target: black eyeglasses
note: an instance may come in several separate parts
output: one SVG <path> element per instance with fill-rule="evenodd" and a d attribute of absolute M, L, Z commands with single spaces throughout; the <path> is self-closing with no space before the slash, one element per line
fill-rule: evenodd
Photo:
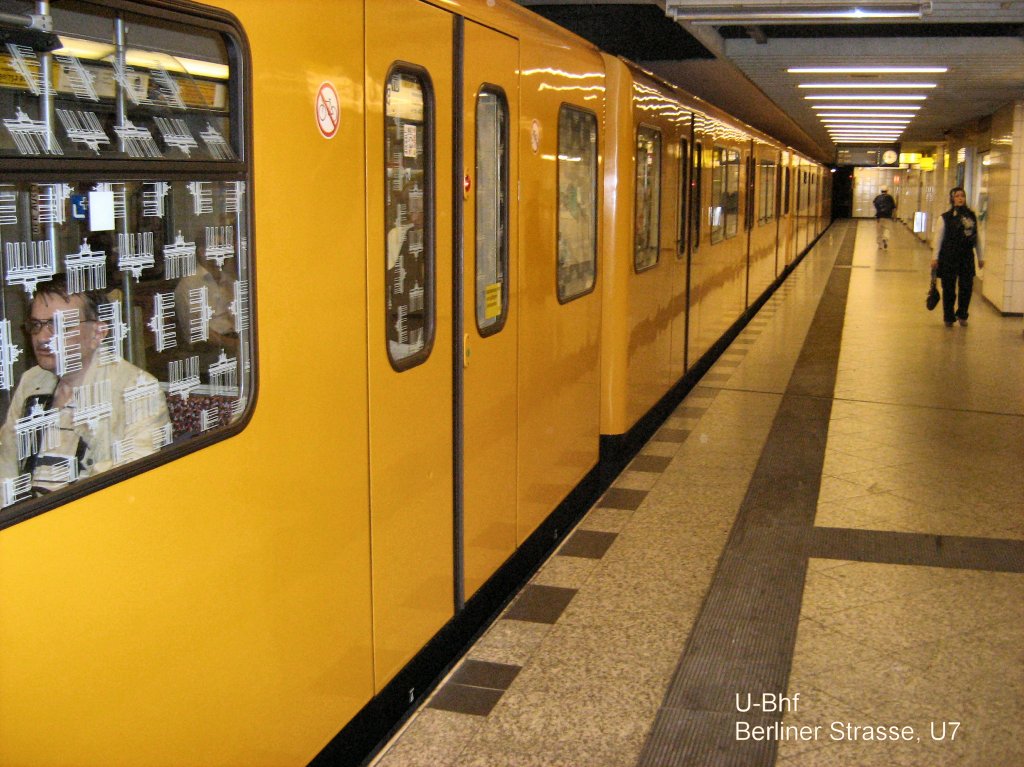
<path fill-rule="evenodd" d="M 45 320 L 40 320 L 32 318 L 25 322 L 25 331 L 31 335 L 39 335 L 45 327 L 52 333 L 55 327 L 53 317 Z M 99 320 L 93 319 L 80 320 L 82 323 L 89 322 L 96 322 Z"/>

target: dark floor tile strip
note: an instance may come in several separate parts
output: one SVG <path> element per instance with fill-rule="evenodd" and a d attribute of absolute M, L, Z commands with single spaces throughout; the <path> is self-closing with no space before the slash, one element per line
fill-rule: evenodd
<path fill-rule="evenodd" d="M 639 767 L 732 767 L 768 767 L 774 763 L 777 745 L 773 740 L 756 744 L 736 740 L 737 720 L 761 725 L 781 721 L 781 716 L 747 716 L 737 711 L 736 694 L 785 693 L 794 648 L 806 567 L 806 538 L 816 507 L 850 274 L 848 270 L 834 270 L 826 287 L 761 456 L 706 597 L 686 645 L 658 717 L 638 761 Z M 837 263 L 851 263 L 855 229 L 847 225 Z"/>
<path fill-rule="evenodd" d="M 521 670 L 521 666 L 473 659 L 467 659 L 458 668 L 449 681 L 451 683 L 497 690 L 506 690 Z"/>
<path fill-rule="evenodd" d="M 617 537 L 617 533 L 588 530 L 578 530 L 569 537 L 558 551 L 558 555 L 583 558 L 598 559 L 602 558 Z"/>
<path fill-rule="evenodd" d="M 487 716 L 503 695 L 504 691 L 449 683 L 437 691 L 428 704 L 429 708 L 444 710 L 456 713 L 480 716 Z"/>
<path fill-rule="evenodd" d="M 808 544 L 808 555 L 812 557 L 876 563 L 913 565 L 978 570 L 982 571 L 1024 573 L 1024 541 L 954 536 L 941 536 L 925 534 L 836 528 L 814 528 L 810 533 Z"/>
<path fill-rule="evenodd" d="M 608 490 L 597 503 L 597 507 L 624 510 L 635 511 L 647 496 L 648 491 L 613 487 Z"/>
<path fill-rule="evenodd" d="M 530 584 L 523 589 L 517 599 L 502 617 L 506 619 L 548 624 L 554 624 L 576 594 L 578 590 L 544 585 Z"/>

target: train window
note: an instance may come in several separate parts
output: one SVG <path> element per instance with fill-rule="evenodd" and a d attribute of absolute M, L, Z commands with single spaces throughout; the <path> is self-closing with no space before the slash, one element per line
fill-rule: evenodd
<path fill-rule="evenodd" d="M 691 198 L 693 230 L 692 250 L 695 251 L 699 248 L 701 240 L 701 224 L 702 218 L 701 213 L 703 173 L 703 153 L 702 142 L 695 142 L 693 155 L 694 169 L 692 183 Z"/>
<path fill-rule="evenodd" d="M 392 367 L 401 372 L 426 361 L 432 347 L 434 326 L 433 134 L 432 126 L 433 102 L 429 80 L 426 72 L 407 65 L 395 65 L 389 74 L 385 94 L 385 200 L 386 254 L 385 273 L 387 350 Z"/>
<path fill-rule="evenodd" d="M 476 309 L 477 327 L 482 336 L 499 332 L 504 324 L 508 309 L 508 210 L 509 194 L 508 107 L 504 92 L 490 87 L 481 90 L 477 98 L 476 115 L 476 248 L 475 252 L 476 274 Z"/>
<path fill-rule="evenodd" d="M 597 120 L 595 114 L 563 104 L 559 113 L 558 135 L 558 223 L 557 286 L 559 302 L 565 302 L 591 291 L 595 286 L 597 255 L 597 185 L 598 173 Z"/>
<path fill-rule="evenodd" d="M 53 35 L 30 34 L 5 25 L 6 55 L 1 57 L 0 225 L 4 262 L 0 327 L 0 396 L 5 414 L 0 433 L 0 526 L 59 505 L 71 493 L 86 493 L 239 431 L 243 425 L 255 386 L 256 371 L 250 297 L 253 276 L 250 173 L 243 129 L 242 48 L 227 23 L 151 17 L 127 2 L 113 9 L 70 0 L 52 9 Z M 33 6 L 5 4 L 4 11 L 27 15 Z"/>
<path fill-rule="evenodd" d="M 776 165 L 774 161 L 762 160 L 761 164 L 759 183 L 760 190 L 758 204 L 758 224 L 764 224 L 772 220 L 775 216 L 776 192 Z"/>
<path fill-rule="evenodd" d="M 634 262 L 636 272 L 643 271 L 656 265 L 659 259 L 660 241 L 661 160 L 662 150 L 662 135 L 657 129 L 645 126 L 638 126 L 636 141 L 635 194 L 634 219 L 635 223 Z"/>
<path fill-rule="evenodd" d="M 709 211 L 712 244 L 736 235 L 738 230 L 740 153 L 734 149 L 714 146 L 712 156 L 712 206 Z"/>
<path fill-rule="evenodd" d="M 791 180 L 791 168 L 787 167 L 785 169 L 785 177 L 783 195 L 783 214 L 787 216 L 790 212 Z"/>
<path fill-rule="evenodd" d="M 688 199 L 687 194 L 689 190 L 689 143 L 683 138 L 680 142 L 679 185 L 679 235 L 677 245 L 677 258 L 684 258 L 686 254 L 686 238 L 688 230 Z"/>

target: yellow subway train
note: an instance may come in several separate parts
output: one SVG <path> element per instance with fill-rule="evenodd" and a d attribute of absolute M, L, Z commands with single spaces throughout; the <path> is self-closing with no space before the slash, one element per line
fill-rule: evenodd
<path fill-rule="evenodd" d="M 614 471 L 822 232 L 830 219 L 829 170 L 673 85 L 568 33 L 508 0 L 216 0 L 1 0 L 0 5 L 0 235 L 4 262 L 0 333 L 0 763 L 6 767 L 358 764 L 416 702 L 600 492 Z"/>

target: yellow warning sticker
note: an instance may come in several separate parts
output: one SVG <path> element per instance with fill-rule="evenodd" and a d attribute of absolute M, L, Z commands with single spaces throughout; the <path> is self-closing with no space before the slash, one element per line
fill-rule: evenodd
<path fill-rule="evenodd" d="M 488 284 L 485 289 L 485 319 L 492 319 L 498 317 L 502 314 L 502 302 L 503 286 L 501 282 Z"/>

